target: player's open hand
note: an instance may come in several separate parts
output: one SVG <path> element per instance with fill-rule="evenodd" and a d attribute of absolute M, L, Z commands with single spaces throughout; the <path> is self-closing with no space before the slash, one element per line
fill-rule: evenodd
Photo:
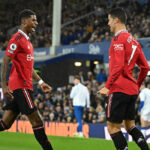
<path fill-rule="evenodd" d="M 99 95 L 100 94 L 104 96 L 108 96 L 109 91 L 110 90 L 105 87 L 103 88 L 99 91 Z"/>
<path fill-rule="evenodd" d="M 52 90 L 52 89 L 49 85 L 44 82 L 41 84 L 41 87 L 42 91 L 46 93 L 50 93 Z"/>
<path fill-rule="evenodd" d="M 12 96 L 13 91 L 7 86 L 6 86 L 2 87 L 2 88 L 5 99 L 6 98 L 9 100 L 13 100 L 14 98 L 13 94 Z"/>

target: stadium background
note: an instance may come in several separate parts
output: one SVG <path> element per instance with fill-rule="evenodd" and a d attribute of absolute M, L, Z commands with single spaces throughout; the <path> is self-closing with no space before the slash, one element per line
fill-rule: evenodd
<path fill-rule="evenodd" d="M 127 28 L 138 40 L 141 44 L 144 53 L 149 63 L 150 61 L 150 21 L 149 17 L 150 13 L 150 0 L 105 0 L 107 1 L 99 0 L 63 0 L 61 5 L 58 4 L 61 0 L 54 1 L 50 0 L 19 0 L 21 1 L 13 0 L 14 1 L 6 0 L 4 1 L 0 0 L 0 64 L 1 64 L 8 42 L 13 33 L 17 31 L 18 27 L 17 15 L 22 9 L 29 8 L 36 12 L 39 24 L 36 33 L 31 36 L 31 40 L 35 49 L 34 49 L 35 69 L 40 74 L 44 81 L 48 82 L 53 88 L 53 92 L 50 94 L 43 94 L 38 85 L 34 82 L 35 99 L 35 103 L 39 109 L 42 117 L 45 122 L 46 131 L 48 135 L 67 136 L 73 137 L 73 134 L 77 126 L 73 111 L 72 102 L 69 97 L 69 95 L 72 85 L 73 75 L 80 74 L 83 83 L 88 87 L 90 94 L 91 107 L 89 111 L 84 110 L 83 120 L 85 137 L 92 137 L 110 139 L 106 128 L 105 111 L 105 99 L 99 95 L 95 95 L 95 94 L 101 86 L 105 84 L 108 76 L 108 52 L 112 35 L 109 31 L 107 23 L 107 13 L 112 7 L 121 6 L 126 10 L 128 15 Z M 9 131 L 14 132 L 32 133 L 31 127 L 28 122 L 27 118 L 23 115 L 18 117 L 15 123 Z M 6 101 L 1 90 L 0 109 L 0 118 L 2 118 L 4 112 L 3 112 L 2 108 Z M 132 141 L 131 137 L 125 132 L 124 128 L 122 128 L 125 137 L 130 141 Z M 140 129 L 139 115 L 137 112 L 136 119 L 136 123 Z M 135 68 L 133 76 L 136 78 L 139 70 L 136 66 Z M 150 131 L 148 127 L 147 132 L 147 140 L 149 143 Z M 138 107 L 139 101 L 137 101 L 136 109 Z M 57 17 L 54 20 L 54 12 Z M 56 7 L 54 7 L 54 3 L 57 3 Z M 53 23 L 57 21 L 57 26 Z M 149 80 L 148 76 L 145 80 Z M 61 24 L 59 25 L 59 20 Z"/>

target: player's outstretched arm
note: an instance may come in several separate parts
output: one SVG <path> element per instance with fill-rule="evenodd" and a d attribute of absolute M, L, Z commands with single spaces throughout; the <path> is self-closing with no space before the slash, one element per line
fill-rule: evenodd
<path fill-rule="evenodd" d="M 12 100 L 14 98 L 12 94 L 12 90 L 8 87 L 6 78 L 7 76 L 9 65 L 10 61 L 11 63 L 12 58 L 9 56 L 5 55 L 3 59 L 2 67 L 1 70 L 2 70 L 1 75 L 2 88 L 4 95 L 5 98 Z"/>
<path fill-rule="evenodd" d="M 51 92 L 52 89 L 51 86 L 50 86 L 42 80 L 38 74 L 36 73 L 34 69 L 33 70 L 32 77 L 34 81 L 35 79 L 36 83 L 37 81 L 40 86 L 43 92 L 47 93 Z"/>

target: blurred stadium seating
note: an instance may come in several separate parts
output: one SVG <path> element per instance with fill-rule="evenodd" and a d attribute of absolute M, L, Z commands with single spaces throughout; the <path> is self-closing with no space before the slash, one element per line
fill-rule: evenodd
<path fill-rule="evenodd" d="M 127 24 L 129 33 L 131 31 L 133 35 L 138 38 L 149 37 L 150 35 L 150 23 L 149 19 L 150 11 L 150 1 L 148 0 L 141 1 L 137 0 L 133 1 L 127 0 L 120 0 L 122 1 L 112 0 L 105 1 L 99 0 L 82 0 L 82 2 L 78 0 L 62 0 L 62 21 L 61 40 L 61 44 L 63 45 L 93 42 L 109 41 L 111 39 L 111 35 L 108 29 L 107 22 L 107 13 L 109 9 L 118 6 L 124 7 L 128 14 L 128 20 Z M 30 8 L 37 13 L 39 23 L 37 31 L 35 35 L 31 38 L 33 43 L 34 47 L 47 47 L 51 46 L 52 40 L 52 0 L 44 0 L 40 1 L 36 0 L 28 0 L 25 4 L 23 0 L 17 1 L 15 0 L 11 1 L 5 0 L 7 1 L 1 1 L 0 10 L 0 27 L 1 25 L 0 32 L 0 49 L 5 50 L 8 43 L 8 40 L 12 34 L 18 27 L 18 22 L 16 14 L 25 8 Z"/>

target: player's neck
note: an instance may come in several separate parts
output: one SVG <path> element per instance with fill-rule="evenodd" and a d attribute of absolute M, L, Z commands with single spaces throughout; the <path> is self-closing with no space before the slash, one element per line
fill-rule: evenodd
<path fill-rule="evenodd" d="M 123 24 L 119 25 L 116 27 L 114 34 L 115 34 L 115 35 L 124 30 L 127 30 L 125 25 L 121 25 Z"/>
<path fill-rule="evenodd" d="M 28 37 L 29 34 L 26 29 L 21 26 L 20 28 Z"/>

